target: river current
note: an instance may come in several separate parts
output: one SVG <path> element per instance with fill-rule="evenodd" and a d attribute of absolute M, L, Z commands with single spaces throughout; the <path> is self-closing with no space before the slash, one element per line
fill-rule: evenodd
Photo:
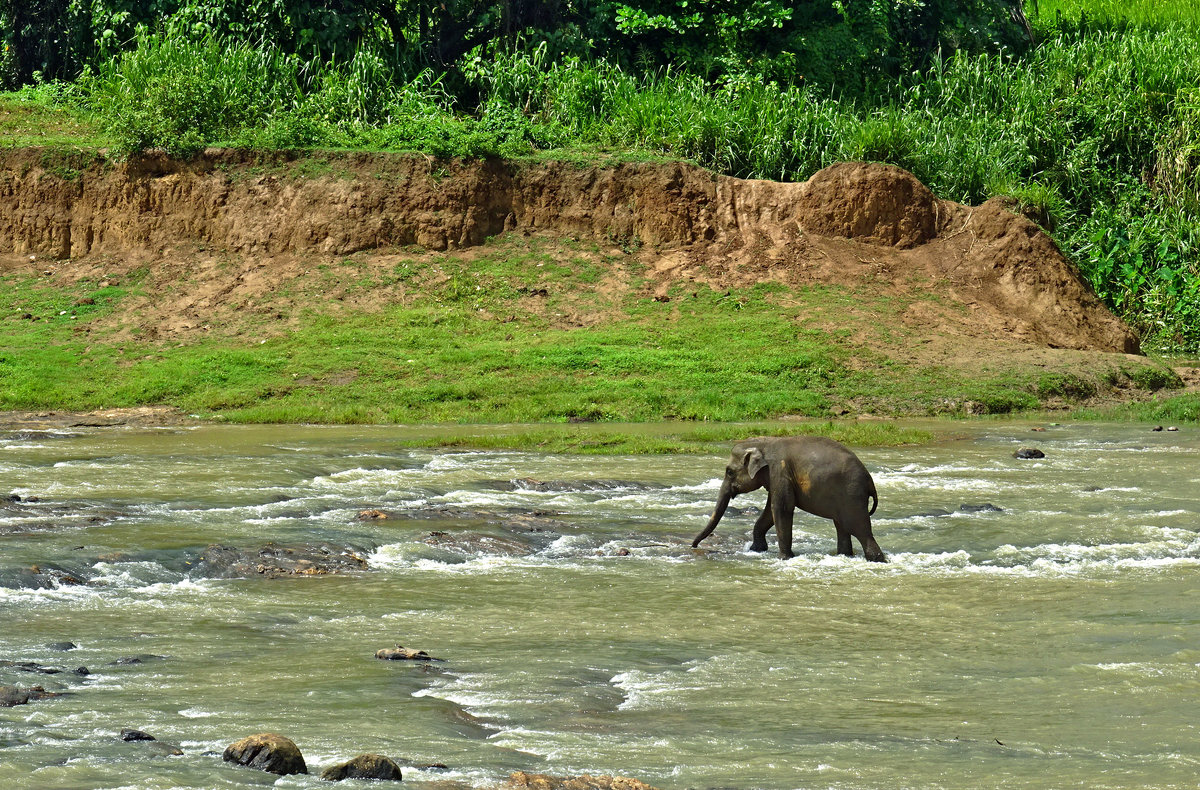
<path fill-rule="evenodd" d="M 1067 424 L 1033 434 L 1030 423 L 979 423 L 930 446 L 858 450 L 880 490 L 873 530 L 890 563 L 831 556 L 836 538 L 831 523 L 798 513 L 794 558 L 745 550 L 762 492 L 738 498 L 700 552 L 689 547 L 715 501 L 725 456 L 598 457 L 404 448 L 420 428 L 222 427 L 0 432 L 0 685 L 39 686 L 62 695 L 0 709 L 0 787 L 15 790 L 320 787 L 319 768 L 368 751 L 400 761 L 408 785 L 487 785 L 517 771 L 632 775 L 661 788 L 1195 788 L 1200 780 L 1200 441 L 1194 428 L 1154 434 L 1146 425 Z M 299 575 L 223 571 L 203 554 L 213 544 L 249 552 L 299 546 L 359 560 L 339 573 Z M 301 746 L 313 775 L 280 778 L 223 763 L 219 753 L 232 741 L 264 730 L 282 733 Z M 427 651 L 441 662 L 380 661 L 374 652 L 398 644 Z M 124 742 L 122 728 L 149 731 L 156 743 Z M 1013 451 L 1040 446 L 1044 460 L 1017 460 Z"/>

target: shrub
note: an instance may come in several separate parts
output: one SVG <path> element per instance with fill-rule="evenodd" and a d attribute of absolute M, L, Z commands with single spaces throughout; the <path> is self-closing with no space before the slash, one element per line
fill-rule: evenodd
<path fill-rule="evenodd" d="M 1097 386 L 1094 382 L 1071 373 L 1048 373 L 1041 376 L 1037 383 L 1037 393 L 1041 398 L 1058 397 L 1074 400 L 1080 400 L 1092 397 L 1097 394 Z"/>
<path fill-rule="evenodd" d="M 136 48 L 104 64 L 90 83 L 90 92 L 105 123 L 116 138 L 119 150 L 128 153 L 159 147 L 176 156 L 190 156 L 208 144 L 235 136 L 247 127 L 261 126 L 277 111 L 294 106 L 300 94 L 299 80 L 303 65 L 298 59 L 271 49 L 257 49 L 244 44 L 226 43 L 210 37 L 198 42 L 176 33 L 142 35 Z"/>

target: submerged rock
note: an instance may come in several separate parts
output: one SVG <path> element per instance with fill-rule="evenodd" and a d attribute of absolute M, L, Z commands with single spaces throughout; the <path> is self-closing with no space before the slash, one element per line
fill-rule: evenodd
<path fill-rule="evenodd" d="M 166 660 L 165 656 L 153 654 L 139 654 L 120 657 L 110 662 L 110 666 L 129 666 L 140 665 L 148 662 Z"/>
<path fill-rule="evenodd" d="M 559 480 L 544 481 L 528 477 L 512 480 L 509 485 L 512 490 L 529 490 L 543 492 L 575 492 L 623 490 L 646 491 L 656 488 L 643 482 L 615 479 L 596 479 L 563 481 Z"/>
<path fill-rule="evenodd" d="M 120 731 L 120 739 L 127 742 L 144 741 L 153 741 L 158 740 L 151 735 L 141 730 L 127 728 Z"/>
<path fill-rule="evenodd" d="M 603 775 L 599 776 L 585 775 L 574 777 L 559 777 L 543 774 L 533 774 L 519 771 L 511 774 L 508 780 L 501 786 L 502 790 L 657 790 L 652 786 L 634 778 Z"/>
<path fill-rule="evenodd" d="M 368 567 L 366 559 L 351 548 L 326 545 L 304 546 L 281 546 L 270 543 L 258 549 L 239 549 L 214 544 L 205 549 L 194 565 L 199 575 L 220 578 L 236 578 L 260 575 L 269 578 L 302 575 L 324 575 L 364 570 Z"/>
<path fill-rule="evenodd" d="M 340 781 L 348 779 L 385 780 L 400 781 L 402 776 L 400 767 L 392 760 L 384 756 L 373 754 L 362 754 L 348 761 L 326 768 L 320 775 L 321 779 L 329 781 Z"/>
<path fill-rule="evenodd" d="M 462 532 L 435 531 L 429 533 L 421 542 L 434 547 L 456 551 L 467 554 L 475 554 L 513 556 L 524 556 L 534 553 L 535 549 L 532 545 L 514 537 L 497 536 L 478 533 Z"/>
<path fill-rule="evenodd" d="M 25 688 L 13 686 L 0 686 L 0 707 L 11 707 L 26 704 L 31 701 L 61 696 L 60 694 L 46 691 L 42 686 L 34 686 Z"/>
<path fill-rule="evenodd" d="M 31 661 L 20 661 L 0 660 L 0 668 L 8 668 L 23 672 L 51 675 L 62 673 L 60 669 L 43 666 Z"/>
<path fill-rule="evenodd" d="M 375 655 L 376 659 L 389 660 L 435 661 L 442 662 L 444 659 L 434 657 L 422 650 L 414 650 L 398 645 L 394 648 L 386 648 L 378 650 Z"/>
<path fill-rule="evenodd" d="M 295 743 L 282 735 L 271 733 L 260 733 L 242 739 L 228 746 L 222 756 L 223 760 L 278 775 L 307 774 L 307 767 L 301 752 Z"/>
<path fill-rule="evenodd" d="M 148 750 L 152 756 L 183 756 L 183 751 L 179 746 L 158 741 L 155 737 L 141 730 L 127 729 L 121 729 L 120 737 L 122 741 L 133 743 L 144 744 L 141 748 Z"/>
<path fill-rule="evenodd" d="M 990 503 L 983 503 L 979 504 L 962 504 L 959 508 L 960 512 L 970 513 L 991 512 L 1003 512 L 1003 508 L 994 505 Z"/>
<path fill-rule="evenodd" d="M 87 583 L 87 572 L 67 570 L 59 567 L 40 565 L 33 565 L 25 569 L 18 570 L 16 574 L 15 586 L 19 588 L 38 589 L 52 589 L 67 586 L 79 586 Z"/>
<path fill-rule="evenodd" d="M 1045 453 L 1039 449 L 1035 448 L 1021 448 L 1014 452 L 1013 457 L 1020 459 L 1039 459 L 1045 457 Z"/>
<path fill-rule="evenodd" d="M 361 521 L 378 520 L 387 520 L 391 518 L 390 514 L 384 511 L 377 509 L 369 509 L 358 512 L 356 519 Z"/>

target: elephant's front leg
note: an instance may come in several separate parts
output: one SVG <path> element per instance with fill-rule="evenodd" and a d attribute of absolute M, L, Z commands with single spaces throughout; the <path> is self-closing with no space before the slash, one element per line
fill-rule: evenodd
<path fill-rule="evenodd" d="M 837 554 L 845 556 L 854 556 L 851 533 L 843 527 L 839 520 L 834 520 L 837 537 Z"/>
<path fill-rule="evenodd" d="M 772 511 L 772 519 L 775 526 L 779 551 L 781 558 L 788 559 L 795 557 L 792 548 L 792 530 L 794 510 L 790 503 L 775 502 Z"/>
<path fill-rule="evenodd" d="M 752 541 L 749 549 L 756 552 L 763 552 L 767 551 L 768 547 L 766 540 L 766 534 L 774 523 L 771 498 L 769 495 L 768 500 L 753 527 L 752 534 Z"/>

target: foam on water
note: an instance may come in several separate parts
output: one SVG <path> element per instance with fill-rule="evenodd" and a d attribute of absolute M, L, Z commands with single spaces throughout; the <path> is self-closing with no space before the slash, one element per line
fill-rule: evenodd
<path fill-rule="evenodd" d="M 108 729 L 145 714 L 147 729 L 188 747 L 178 786 L 204 786 L 218 758 L 197 756 L 255 728 L 285 728 L 316 762 L 340 760 L 362 744 L 420 744 L 454 767 L 450 772 L 405 770 L 406 780 L 490 783 L 517 766 L 555 773 L 631 773 L 667 787 L 934 786 L 950 774 L 982 786 L 1018 786 L 1031 776 L 1048 786 L 1108 782 L 1116 786 L 1182 785 L 1194 778 L 1195 746 L 1186 739 L 1190 710 L 1173 702 L 1193 688 L 1200 663 L 1189 591 L 1200 560 L 1200 508 L 1193 504 L 1195 447 L 1183 444 L 1158 447 L 1131 429 L 1063 428 L 1038 438 L 1049 458 L 1033 464 L 1010 457 L 1027 434 L 987 425 L 988 436 L 947 446 L 861 451 L 881 493 L 874 529 L 890 563 L 831 556 L 836 535 L 830 522 L 798 514 L 793 559 L 744 550 L 762 493 L 739 499 L 703 553 L 689 547 L 714 504 L 723 458 L 576 458 L 509 452 L 356 451 L 293 427 L 269 435 L 279 457 L 248 446 L 248 454 L 147 444 L 148 454 L 111 438 L 28 441 L 35 463 L 9 452 L 0 466 L 15 493 L 45 500 L 4 510 L 3 526 L 45 521 L 47 531 L 1 537 L 3 548 L 23 552 L 0 569 L 23 584 L 33 563 L 77 568 L 120 547 L 137 559 L 94 562 L 85 585 L 0 590 L 4 653 L 57 666 L 110 661 L 136 634 L 147 652 L 170 654 L 162 665 L 104 669 L 73 685 L 74 695 L 8 712 L 13 732 L 0 756 L 49 789 L 105 768 Z M 325 539 L 369 545 L 370 574 L 212 581 L 189 578 L 181 561 L 207 542 L 243 547 Z M 372 660 L 374 650 L 397 639 L 449 660 L 429 668 Z M 135 790 L 166 786 L 163 769 L 128 761 L 113 769 Z M 379 524 L 354 519 L 367 506 L 403 516 Z M 85 646 L 69 659 L 45 647 L 67 637 Z M 89 754 L 56 768 L 66 742 Z M 520 519 L 536 515 L 548 533 L 522 532 Z M 431 529 L 451 536 L 442 546 L 422 542 Z M 454 720 L 453 704 L 489 721 Z M 529 545 L 528 556 L 502 554 L 515 541 Z M 244 691 L 227 686 L 233 672 L 249 678 Z M 105 514 L 93 531 L 78 531 L 92 513 Z M 316 779 L 292 778 L 279 786 L 309 787 Z M 986 501 L 1003 511 L 962 512 Z M 554 491 L 521 480 L 552 481 Z"/>

